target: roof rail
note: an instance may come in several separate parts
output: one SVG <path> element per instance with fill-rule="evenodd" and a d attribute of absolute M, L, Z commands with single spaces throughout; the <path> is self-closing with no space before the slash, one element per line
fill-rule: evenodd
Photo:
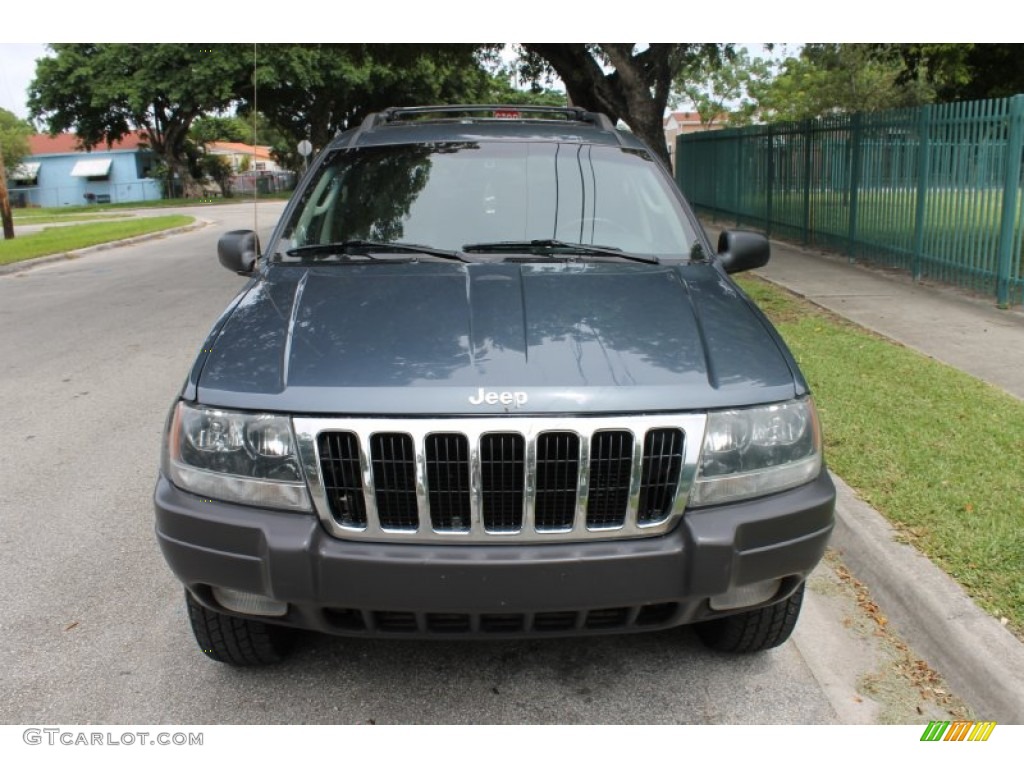
<path fill-rule="evenodd" d="M 374 127 L 378 124 L 397 121 L 407 117 L 428 114 L 447 114 L 492 113 L 504 111 L 509 112 L 540 114 L 555 114 L 564 115 L 567 119 L 592 124 L 604 130 L 614 131 L 615 127 L 605 114 L 586 110 L 578 107 L 562 107 L 534 105 L 493 104 L 483 105 L 444 105 L 413 107 L 394 107 L 386 109 L 376 115 L 379 121 L 368 124 L 369 118 L 360 126 L 360 131 Z"/>

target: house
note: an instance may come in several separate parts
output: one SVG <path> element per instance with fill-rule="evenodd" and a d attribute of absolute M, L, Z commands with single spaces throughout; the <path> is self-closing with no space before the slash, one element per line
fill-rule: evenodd
<path fill-rule="evenodd" d="M 149 178 L 156 158 L 146 142 L 144 133 L 134 132 L 108 146 L 103 144 L 89 151 L 82 148 L 77 135 L 68 133 L 55 135 L 38 134 L 29 137 L 29 153 L 8 175 L 11 204 L 15 207 L 37 206 L 48 207 L 114 202 L 136 202 L 162 198 L 161 186 L 158 180 Z"/>
<path fill-rule="evenodd" d="M 706 127 L 702 122 L 699 113 L 691 111 L 674 111 L 666 115 L 663 121 L 665 138 L 674 171 L 675 162 L 676 136 L 707 130 L 714 130 L 723 128 L 727 115 L 723 114 L 717 116 L 712 120 L 711 125 Z"/>
<path fill-rule="evenodd" d="M 274 172 L 282 170 L 272 157 L 270 146 L 253 146 L 238 142 L 210 142 L 206 144 L 207 154 L 224 156 L 228 159 L 235 174 L 251 171 L 261 172 L 266 171 Z"/>

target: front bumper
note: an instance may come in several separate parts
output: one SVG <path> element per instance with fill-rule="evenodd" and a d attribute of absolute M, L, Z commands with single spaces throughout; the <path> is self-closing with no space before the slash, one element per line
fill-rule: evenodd
<path fill-rule="evenodd" d="M 215 601 L 211 586 L 263 595 L 288 604 L 285 616 L 260 620 L 341 635 L 519 636 L 533 632 L 551 635 L 639 631 L 702 621 L 730 613 L 711 610 L 708 599 L 770 579 L 782 579 L 778 590 L 765 604 L 788 598 L 820 560 L 833 526 L 835 489 L 825 470 L 815 481 L 799 488 L 760 499 L 686 512 L 675 530 L 657 538 L 545 544 L 479 545 L 394 544 L 345 541 L 328 535 L 314 514 L 279 512 L 202 499 L 176 488 L 161 475 L 155 491 L 156 533 L 164 555 L 173 572 L 199 600 L 213 610 L 232 614 Z"/>

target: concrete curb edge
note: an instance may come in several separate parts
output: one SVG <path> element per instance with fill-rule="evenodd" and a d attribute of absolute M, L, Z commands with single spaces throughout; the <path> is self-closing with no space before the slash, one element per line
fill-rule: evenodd
<path fill-rule="evenodd" d="M 837 489 L 836 526 L 831 543 L 857 578 L 863 581 L 893 628 L 935 669 L 942 675 L 955 692 L 970 703 L 979 717 L 1007 724 L 1024 724 L 1024 645 L 994 618 L 976 605 L 958 583 L 912 546 L 898 541 L 897 532 L 882 515 L 860 499 L 845 482 L 833 475 Z"/>

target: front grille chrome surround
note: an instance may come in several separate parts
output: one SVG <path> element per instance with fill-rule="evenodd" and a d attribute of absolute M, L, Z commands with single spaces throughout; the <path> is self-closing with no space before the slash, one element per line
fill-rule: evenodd
<path fill-rule="evenodd" d="M 332 536 L 349 540 L 459 544 L 550 543 L 652 537 L 671 530 L 682 515 L 695 475 L 707 420 L 705 415 L 686 413 L 636 416 L 461 418 L 293 418 L 300 457 L 318 516 Z"/>

